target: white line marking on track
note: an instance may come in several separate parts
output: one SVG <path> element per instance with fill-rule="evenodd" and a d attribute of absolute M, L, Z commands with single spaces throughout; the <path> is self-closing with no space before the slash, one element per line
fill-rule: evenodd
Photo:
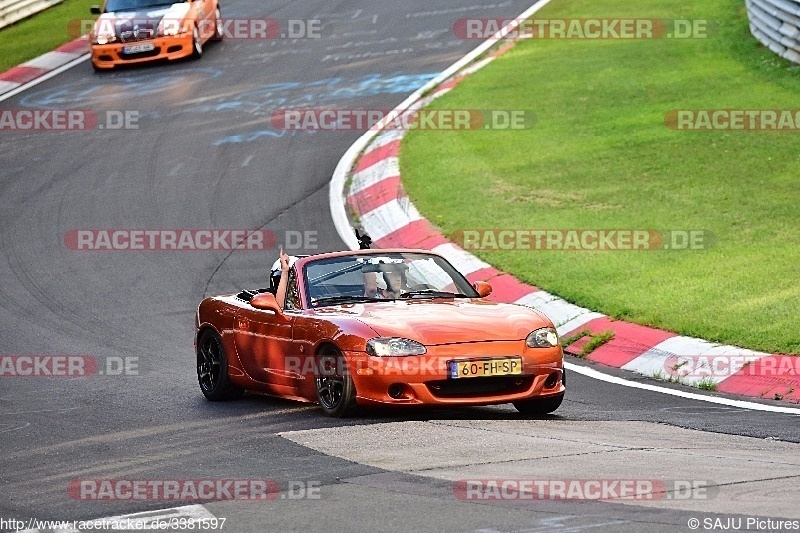
<path fill-rule="evenodd" d="M 758 411 L 772 412 L 800 416 L 800 409 L 767 405 L 745 401 L 704 395 L 632 381 L 602 373 L 594 369 L 565 362 L 564 365 L 568 370 L 585 376 L 594 379 L 617 385 L 650 391 L 688 399 Z"/>

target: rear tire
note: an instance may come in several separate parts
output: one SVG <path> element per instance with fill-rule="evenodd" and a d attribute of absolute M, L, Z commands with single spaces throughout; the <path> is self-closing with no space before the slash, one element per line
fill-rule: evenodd
<path fill-rule="evenodd" d="M 356 390 L 345 361 L 343 355 L 333 348 L 325 348 L 316 358 L 317 366 L 315 380 L 317 396 L 318 401 L 324 413 L 328 416 L 334 418 L 343 418 L 353 414 L 356 407 Z"/>
<path fill-rule="evenodd" d="M 233 385 L 230 381 L 228 373 L 228 360 L 221 340 L 215 331 L 206 328 L 201 334 L 197 343 L 197 370 L 198 380 L 201 390 L 206 398 L 211 401 L 221 401 L 238 398 L 243 395 L 244 390 Z"/>
<path fill-rule="evenodd" d="M 535 399 L 516 402 L 513 403 L 514 407 L 522 414 L 528 416 L 539 416 L 548 414 L 558 409 L 562 402 L 564 397 L 563 393 L 556 396 L 540 399 Z"/>

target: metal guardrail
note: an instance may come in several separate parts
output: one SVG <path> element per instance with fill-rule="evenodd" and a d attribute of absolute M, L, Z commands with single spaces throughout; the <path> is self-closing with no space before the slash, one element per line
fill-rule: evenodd
<path fill-rule="evenodd" d="M 745 0 L 750 24 L 750 31 L 753 36 L 773 52 L 790 61 L 800 64 L 800 0 Z"/>
<path fill-rule="evenodd" d="M 0 28 L 5 27 L 50 7 L 63 1 L 64 0 L 0 0 Z"/>

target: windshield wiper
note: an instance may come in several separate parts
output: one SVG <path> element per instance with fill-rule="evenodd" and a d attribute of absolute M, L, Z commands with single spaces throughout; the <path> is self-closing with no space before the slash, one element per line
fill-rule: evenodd
<path fill-rule="evenodd" d="M 313 303 L 316 307 L 322 304 L 329 305 L 333 305 L 343 303 L 348 303 L 352 302 L 356 303 L 361 302 L 386 301 L 385 299 L 369 297 L 367 296 L 343 295 L 339 295 L 337 296 L 325 297 L 314 300 Z"/>
<path fill-rule="evenodd" d="M 427 297 L 461 298 L 471 298 L 471 296 L 465 294 L 434 290 L 430 289 L 422 290 L 412 291 L 406 292 L 400 295 L 400 298 L 412 298 L 416 296 Z"/>

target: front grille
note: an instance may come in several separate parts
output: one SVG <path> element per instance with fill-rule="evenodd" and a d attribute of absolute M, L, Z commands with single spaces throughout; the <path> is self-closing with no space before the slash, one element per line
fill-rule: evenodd
<path fill-rule="evenodd" d="M 432 395 L 445 398 L 467 398 L 473 396 L 499 396 L 524 392 L 530 388 L 535 376 L 500 376 L 496 377 L 467 378 L 431 381 L 425 383 Z"/>
<path fill-rule="evenodd" d="M 122 43 L 126 43 L 137 42 L 151 39 L 154 37 L 155 33 L 153 26 L 149 25 L 140 26 L 122 25 L 119 30 L 119 37 Z"/>

